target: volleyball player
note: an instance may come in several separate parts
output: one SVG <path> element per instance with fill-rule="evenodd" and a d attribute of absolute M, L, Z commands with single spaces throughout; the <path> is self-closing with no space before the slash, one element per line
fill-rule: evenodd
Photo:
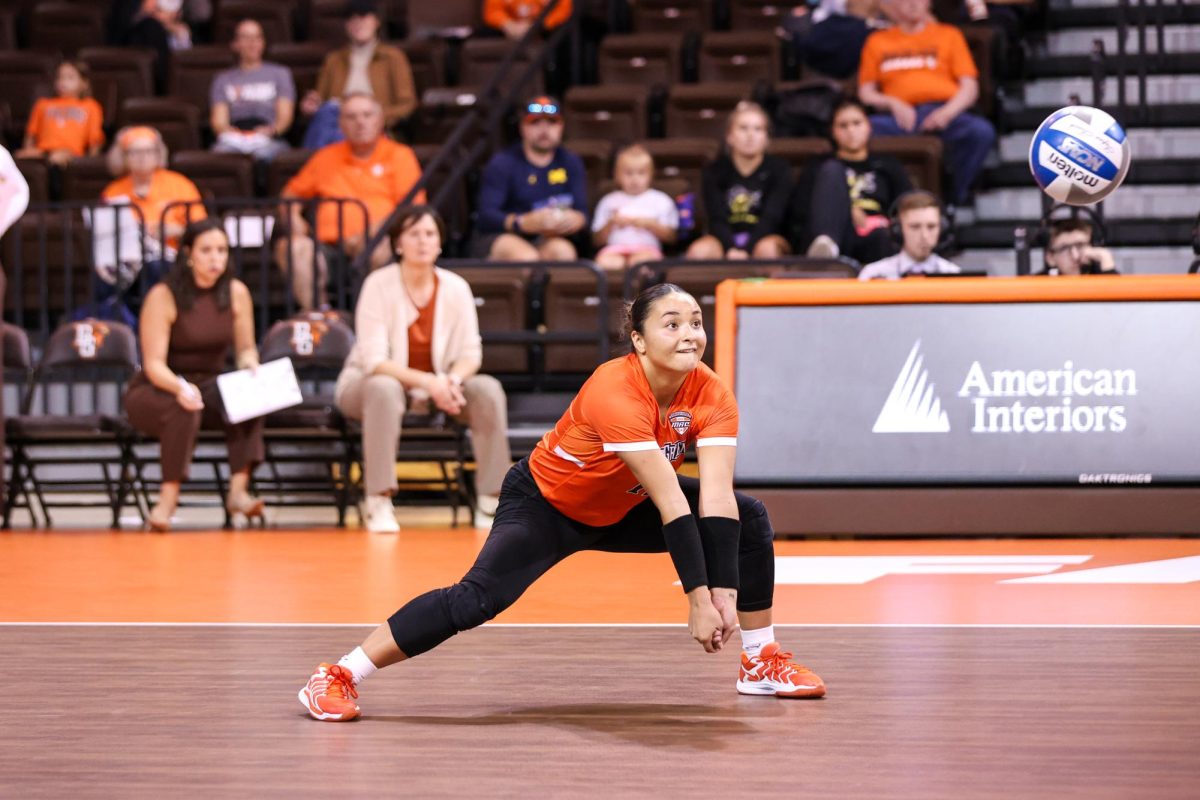
<path fill-rule="evenodd" d="M 743 694 L 820 698 L 826 690 L 820 678 L 786 654 L 775 640 L 772 621 L 774 574 L 773 531 L 762 503 L 732 489 L 739 413 L 731 392 L 701 360 L 706 344 L 699 305 L 677 285 L 662 284 L 643 291 L 629 309 L 632 353 L 598 366 L 557 424 L 528 457 L 511 468 L 504 482 L 493 527 L 474 565 L 457 584 L 415 597 L 336 664 L 321 663 L 298 694 L 300 701 L 316 720 L 345 721 L 359 716 L 356 686 L 379 668 L 425 653 L 455 634 L 479 626 L 509 607 L 534 581 L 562 559 L 581 550 L 648 553 L 669 552 L 689 602 L 689 633 L 710 654 L 723 648 L 740 622 L 743 651 L 736 689 Z M 696 445 L 700 479 L 676 475 L 688 444 Z"/>

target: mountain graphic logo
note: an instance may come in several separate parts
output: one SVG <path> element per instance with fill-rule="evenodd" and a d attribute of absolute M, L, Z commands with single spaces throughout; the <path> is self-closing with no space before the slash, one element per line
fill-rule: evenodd
<path fill-rule="evenodd" d="M 923 367 L 923 357 L 920 353 L 921 340 L 916 340 L 873 426 L 872 433 L 946 433 L 951 431 L 948 416 L 934 390 L 934 384 L 929 381 L 928 371 Z"/>

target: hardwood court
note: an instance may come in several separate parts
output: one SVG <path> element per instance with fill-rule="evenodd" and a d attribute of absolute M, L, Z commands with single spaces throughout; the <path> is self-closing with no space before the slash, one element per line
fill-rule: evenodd
<path fill-rule="evenodd" d="M 368 628 L 413 594 L 458 578 L 484 539 L 474 530 L 405 530 L 399 537 L 328 531 L 198 532 L 159 536 L 102 532 L 0 535 L 0 647 L 10 671 L 5 710 L 10 732 L 0 742 L 0 796 L 61 798 L 401 796 L 562 797 L 734 796 L 953 798 L 1192 798 L 1200 781 L 1200 542 L 1184 540 L 1094 541 L 778 542 L 776 611 L 781 642 L 826 679 L 830 695 L 815 702 L 736 695 L 737 646 L 706 656 L 686 634 L 684 606 L 667 557 L 580 553 L 557 568 L 499 619 L 504 622 L 453 638 L 443 648 L 375 675 L 362 688 L 363 719 L 347 724 L 318 723 L 307 718 L 294 695 L 317 661 L 334 659 L 360 641 Z"/>

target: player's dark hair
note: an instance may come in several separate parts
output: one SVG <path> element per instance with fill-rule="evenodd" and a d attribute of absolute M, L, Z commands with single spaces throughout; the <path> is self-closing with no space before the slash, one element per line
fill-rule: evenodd
<path fill-rule="evenodd" d="M 626 338 L 631 338 L 630 334 L 635 331 L 644 336 L 644 326 L 652 307 L 656 301 L 665 296 L 673 293 L 688 294 L 683 288 L 671 283 L 661 283 L 644 289 L 626 309 L 625 334 Z"/>

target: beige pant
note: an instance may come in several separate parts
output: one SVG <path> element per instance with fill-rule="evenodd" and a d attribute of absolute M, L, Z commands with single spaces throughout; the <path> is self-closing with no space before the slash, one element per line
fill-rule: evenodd
<path fill-rule="evenodd" d="M 395 468 L 397 446 L 401 432 L 401 421 L 409 402 L 399 381 L 384 375 L 366 376 L 354 367 L 347 367 L 339 379 L 334 399 L 339 409 L 347 417 L 361 421 L 364 479 L 367 494 L 380 494 L 398 489 Z M 476 488 L 479 494 L 498 495 L 504 477 L 512 462 L 507 433 L 507 410 L 505 393 L 499 381 L 489 375 L 475 375 L 465 381 L 462 388 L 467 405 L 455 419 L 466 424 L 471 433 L 472 447 L 477 465 Z"/>

